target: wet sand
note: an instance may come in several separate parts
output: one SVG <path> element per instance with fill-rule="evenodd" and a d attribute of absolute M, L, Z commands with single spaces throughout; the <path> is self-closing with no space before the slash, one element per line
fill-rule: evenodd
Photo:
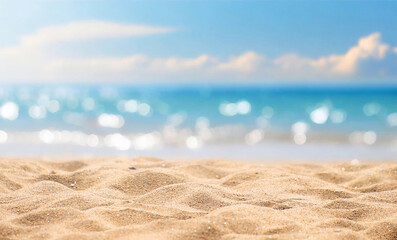
<path fill-rule="evenodd" d="M 311 164 L 273 163 L 244 163 L 225 160 L 181 161 L 168 161 L 152 158 L 139 157 L 134 159 L 120 158 L 107 158 L 91 160 L 72 159 L 60 161 L 45 161 L 37 159 L 0 159 L 0 239 L 226 239 L 397 239 L 397 162 L 368 163 L 356 162 Z"/>

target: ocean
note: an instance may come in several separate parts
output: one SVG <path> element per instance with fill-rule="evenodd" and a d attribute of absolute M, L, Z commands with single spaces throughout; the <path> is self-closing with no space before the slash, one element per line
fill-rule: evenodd
<path fill-rule="evenodd" d="M 196 158 L 275 159 L 279 160 L 304 159 L 344 160 L 348 159 L 397 160 L 397 88 L 393 87 L 311 87 L 259 86 L 168 86 L 164 85 L 150 86 L 109 85 L 9 85 L 0 87 L 0 155 L 8 156 L 129 156 L 148 155 L 173 159 Z"/>

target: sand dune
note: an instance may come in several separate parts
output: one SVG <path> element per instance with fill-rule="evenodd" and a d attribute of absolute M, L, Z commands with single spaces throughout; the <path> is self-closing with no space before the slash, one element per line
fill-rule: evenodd
<path fill-rule="evenodd" d="M 141 157 L 133 159 L 111 159 L 52 161 L 0 159 L 0 239 L 224 239 L 397 239 L 397 163 L 278 164 L 242 163 L 223 160 L 212 160 L 176 162 Z"/>

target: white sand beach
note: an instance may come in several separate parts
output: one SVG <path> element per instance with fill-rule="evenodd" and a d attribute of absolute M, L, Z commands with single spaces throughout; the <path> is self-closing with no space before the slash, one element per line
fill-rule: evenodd
<path fill-rule="evenodd" d="M 397 239 L 397 163 L 360 163 L 356 162 L 315 164 L 269 163 L 245 163 L 218 159 L 197 161 L 169 161 L 145 157 L 133 158 L 107 158 L 88 160 L 71 159 L 60 161 L 45 161 L 38 159 L 0 159 L 0 239 L 328 239 Z"/>

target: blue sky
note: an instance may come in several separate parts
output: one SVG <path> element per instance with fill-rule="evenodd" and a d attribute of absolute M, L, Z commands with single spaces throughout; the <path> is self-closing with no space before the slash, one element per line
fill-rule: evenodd
<path fill-rule="evenodd" d="M 190 82 L 211 81 L 236 82 L 396 82 L 397 70 L 397 2 L 393 1 L 116 1 L 70 0 L 42 1 L 22 0 L 18 1 L 0 0 L 0 81 L 43 82 L 105 82 L 109 81 L 132 82 Z M 34 44 L 23 42 L 24 36 L 34 40 Z M 137 24 L 146 28 L 137 30 Z M 94 28 L 92 35 L 86 36 Z M 75 37 L 70 38 L 66 31 Z"/>

